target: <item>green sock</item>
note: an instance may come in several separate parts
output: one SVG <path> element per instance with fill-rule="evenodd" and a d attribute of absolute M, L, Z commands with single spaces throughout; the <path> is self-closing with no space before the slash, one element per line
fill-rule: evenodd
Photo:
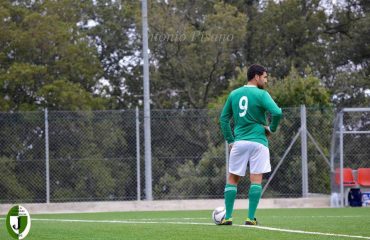
<path fill-rule="evenodd" d="M 261 197 L 262 192 L 262 188 L 261 184 L 251 184 L 249 191 L 249 205 L 248 218 L 252 220 L 255 218 L 255 214 L 259 201 Z"/>
<path fill-rule="evenodd" d="M 232 217 L 233 210 L 235 198 L 236 198 L 237 190 L 237 186 L 232 184 L 226 184 L 224 192 L 225 203 L 226 209 L 226 214 L 225 219 L 228 219 Z"/>

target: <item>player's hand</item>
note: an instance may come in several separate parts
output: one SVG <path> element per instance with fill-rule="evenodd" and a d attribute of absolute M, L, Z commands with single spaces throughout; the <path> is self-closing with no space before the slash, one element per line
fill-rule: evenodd
<path fill-rule="evenodd" d="M 229 143 L 231 144 L 228 144 L 229 152 L 230 152 L 233 146 L 233 143 Z"/>
<path fill-rule="evenodd" d="M 265 130 L 265 133 L 267 137 L 270 137 L 271 136 L 271 132 L 269 128 L 269 126 L 264 126 Z"/>

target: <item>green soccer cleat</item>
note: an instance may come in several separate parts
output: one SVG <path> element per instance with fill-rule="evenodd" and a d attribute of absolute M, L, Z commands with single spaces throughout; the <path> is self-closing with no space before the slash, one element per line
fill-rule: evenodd
<path fill-rule="evenodd" d="M 247 218 L 245 222 L 245 225 L 257 225 L 258 223 L 256 218 L 253 219 L 255 220 L 252 220 L 248 218 Z"/>
<path fill-rule="evenodd" d="M 221 223 L 218 225 L 232 225 L 232 218 L 228 218 L 230 219 L 223 219 Z"/>

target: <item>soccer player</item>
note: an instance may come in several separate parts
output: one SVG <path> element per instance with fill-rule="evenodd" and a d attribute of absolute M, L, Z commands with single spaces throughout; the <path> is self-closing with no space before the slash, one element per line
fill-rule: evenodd
<path fill-rule="evenodd" d="M 221 225 L 232 225 L 232 216 L 237 190 L 237 185 L 241 177 L 245 176 L 248 162 L 250 167 L 250 180 L 251 184 L 249 190 L 249 205 L 248 216 L 244 225 L 257 225 L 255 214 L 262 192 L 262 184 L 263 173 L 271 172 L 270 157 L 267 138 L 276 130 L 282 116 L 282 112 L 266 90 L 264 90 L 267 80 L 267 72 L 265 68 L 259 65 L 255 64 L 250 66 L 247 72 L 248 83 L 230 93 L 225 104 L 220 117 L 220 123 L 223 135 L 229 145 L 230 154 L 229 161 L 229 170 L 228 180 L 224 192 L 226 215 Z M 269 126 L 266 119 L 266 112 L 270 112 L 271 117 Z M 234 127 L 234 135 L 231 129 L 230 121 L 233 117 Z"/>

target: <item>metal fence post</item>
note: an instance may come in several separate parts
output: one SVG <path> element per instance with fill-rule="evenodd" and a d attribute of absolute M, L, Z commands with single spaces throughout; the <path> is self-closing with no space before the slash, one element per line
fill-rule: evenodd
<path fill-rule="evenodd" d="M 342 110 L 339 114 L 339 120 L 340 142 L 339 151 L 340 149 L 340 197 L 341 195 L 340 206 L 343 207 L 344 207 L 344 193 L 343 176 L 343 127 L 344 129 L 343 122 L 343 112 Z"/>
<path fill-rule="evenodd" d="M 45 126 L 45 156 L 46 174 L 46 203 L 50 203 L 50 184 L 49 167 L 49 132 L 48 127 L 49 129 L 48 122 L 48 110 L 46 107 L 44 112 Z"/>
<path fill-rule="evenodd" d="M 307 154 L 307 134 L 306 115 L 306 109 L 305 105 L 301 105 L 301 147 L 302 167 L 302 193 L 303 197 L 307 197 L 308 195 L 308 173 Z"/>
<path fill-rule="evenodd" d="M 140 178 L 141 180 L 140 169 L 140 132 L 139 123 L 140 125 L 139 116 L 139 110 L 137 106 L 136 108 L 136 146 L 137 164 L 137 200 L 140 201 L 141 197 L 141 183 Z"/>
<path fill-rule="evenodd" d="M 148 23 L 147 4 L 147 0 L 142 0 L 142 21 L 143 29 L 142 27 L 143 37 L 143 62 L 144 60 L 143 69 L 143 73 L 144 79 L 143 83 L 144 93 L 144 141 L 145 145 L 144 150 L 145 154 L 145 184 L 146 200 L 153 200 L 152 191 L 152 168 L 151 135 L 151 129 L 150 106 L 150 98 L 149 75 L 149 67 L 148 44 Z"/>

